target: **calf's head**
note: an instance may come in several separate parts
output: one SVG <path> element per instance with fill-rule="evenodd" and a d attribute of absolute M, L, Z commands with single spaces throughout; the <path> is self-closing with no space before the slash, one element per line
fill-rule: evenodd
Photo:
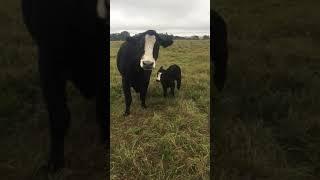
<path fill-rule="evenodd" d="M 165 73 L 166 70 L 162 67 L 164 66 L 161 66 L 157 73 L 157 76 L 156 81 L 159 82 L 161 81 L 161 77 L 163 73 Z"/>
<path fill-rule="evenodd" d="M 134 43 L 136 58 L 139 62 L 139 66 L 143 69 L 146 70 L 150 70 L 154 69 L 156 65 L 156 61 L 158 57 L 160 45 L 161 46 L 165 48 L 173 44 L 173 40 L 171 38 L 167 38 L 163 36 L 160 36 L 156 31 L 152 30 L 149 30 L 145 32 L 132 37 L 130 37 L 126 40 L 130 43 Z"/>

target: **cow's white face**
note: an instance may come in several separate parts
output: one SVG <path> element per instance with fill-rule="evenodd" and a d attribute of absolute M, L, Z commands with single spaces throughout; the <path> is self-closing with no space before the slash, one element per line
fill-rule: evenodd
<path fill-rule="evenodd" d="M 105 0 L 97 0 L 97 9 L 96 7 L 98 17 L 102 19 L 106 19 L 106 6 L 105 2 L 106 4 Z"/>
<path fill-rule="evenodd" d="M 156 40 L 156 39 L 155 35 L 151 35 L 147 34 L 146 33 L 145 38 L 144 53 L 140 61 L 140 67 L 146 70 L 153 70 L 151 69 L 155 68 L 156 62 L 153 56 L 153 51 Z"/>
<path fill-rule="evenodd" d="M 161 74 L 163 73 L 159 72 L 157 75 L 156 81 L 160 81 L 161 79 Z"/>

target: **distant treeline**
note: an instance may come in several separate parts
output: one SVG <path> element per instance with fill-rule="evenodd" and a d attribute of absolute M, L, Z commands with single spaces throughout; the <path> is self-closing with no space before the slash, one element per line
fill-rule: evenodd
<path fill-rule="evenodd" d="M 201 40 L 201 39 L 205 40 L 210 39 L 210 37 L 209 35 L 199 36 L 193 35 L 195 36 L 187 36 L 189 37 L 183 36 L 176 36 L 167 34 L 159 33 L 160 36 L 165 36 L 167 38 L 172 38 L 174 40 Z M 126 40 L 127 37 L 130 37 L 130 33 L 126 31 L 122 31 L 121 33 L 111 33 L 110 36 L 110 41 L 122 41 Z"/>

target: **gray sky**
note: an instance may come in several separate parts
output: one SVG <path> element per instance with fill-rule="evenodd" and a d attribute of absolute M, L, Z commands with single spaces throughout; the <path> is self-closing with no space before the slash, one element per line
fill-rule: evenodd
<path fill-rule="evenodd" d="M 153 29 L 162 33 L 168 32 L 170 34 L 186 36 L 193 35 L 202 35 L 210 33 L 210 0 L 110 0 L 110 27 L 111 33 L 120 32 L 125 30 L 130 32 L 132 34 L 141 32 L 149 29 Z"/>

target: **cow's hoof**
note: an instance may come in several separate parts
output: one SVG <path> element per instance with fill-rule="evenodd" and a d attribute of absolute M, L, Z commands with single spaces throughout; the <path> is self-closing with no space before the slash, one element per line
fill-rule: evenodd
<path fill-rule="evenodd" d="M 69 174 L 71 173 L 65 170 L 67 169 L 62 168 L 64 169 L 59 169 L 59 170 L 53 173 L 48 173 L 48 180 L 65 180 L 68 175 Z"/>
<path fill-rule="evenodd" d="M 131 114 L 129 113 L 131 112 L 125 111 L 127 112 L 124 112 L 123 116 L 125 117 Z"/>
<path fill-rule="evenodd" d="M 146 109 L 148 107 L 144 104 L 140 105 L 142 106 L 142 108 Z"/>
<path fill-rule="evenodd" d="M 31 179 L 34 180 L 62 180 L 67 179 L 65 178 L 71 174 L 72 174 L 70 170 L 68 170 L 65 168 L 60 168 L 55 170 L 51 169 L 50 165 L 49 165 L 42 163 L 36 169 L 32 175 Z"/>
<path fill-rule="evenodd" d="M 30 178 L 30 180 L 47 180 L 48 178 L 49 171 L 48 168 L 47 164 L 42 163 L 37 167 L 36 167 Z"/>

